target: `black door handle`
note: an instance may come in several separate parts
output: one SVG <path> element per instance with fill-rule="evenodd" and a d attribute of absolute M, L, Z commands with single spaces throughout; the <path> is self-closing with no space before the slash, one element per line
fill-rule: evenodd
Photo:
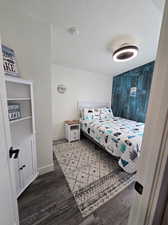
<path fill-rule="evenodd" d="M 13 149 L 13 147 L 10 147 L 9 152 L 9 157 L 12 158 L 13 157 L 15 159 L 17 159 L 19 154 L 19 151 L 21 150 L 17 149 Z M 14 154 L 14 157 L 13 156 Z"/>
<path fill-rule="evenodd" d="M 23 170 L 26 166 L 27 165 L 24 165 L 20 167 L 19 170 Z"/>
<path fill-rule="evenodd" d="M 141 195 L 143 194 L 143 187 L 140 183 L 136 181 L 135 183 L 135 187 L 134 187 L 137 192 Z"/>

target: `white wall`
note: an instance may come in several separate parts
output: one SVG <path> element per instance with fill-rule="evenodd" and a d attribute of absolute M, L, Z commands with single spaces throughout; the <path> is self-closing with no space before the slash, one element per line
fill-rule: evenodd
<path fill-rule="evenodd" d="M 14 14 L 14 12 L 8 12 L 0 9 L 0 31 L 2 38 L 2 42 L 15 50 L 17 58 L 18 64 L 19 69 L 22 77 L 28 79 L 33 80 L 34 84 L 35 109 L 35 113 L 37 136 L 37 152 L 38 168 L 41 174 L 49 171 L 53 169 L 52 144 L 52 130 L 51 107 L 51 43 L 51 37 L 50 26 L 31 19 L 31 17 L 22 16 Z"/>
<path fill-rule="evenodd" d="M 68 68 L 54 64 L 52 67 L 52 105 L 53 127 L 53 139 L 55 140 L 59 139 L 64 138 L 64 129 L 63 125 L 65 120 L 78 119 L 79 117 L 79 113 L 77 108 L 77 104 L 78 100 L 81 101 L 107 102 L 111 103 L 112 76 L 109 76 L 95 73 L 74 69 Z M 63 94 L 59 94 L 57 91 L 57 84 L 63 84 L 67 87 L 67 91 Z"/>

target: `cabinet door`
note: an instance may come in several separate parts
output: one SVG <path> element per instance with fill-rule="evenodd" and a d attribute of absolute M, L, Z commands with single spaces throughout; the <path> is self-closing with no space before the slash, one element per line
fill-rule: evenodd
<path fill-rule="evenodd" d="M 33 152 L 32 141 L 32 137 L 30 137 L 24 141 L 20 144 L 19 143 L 18 149 L 19 147 L 20 151 L 18 162 L 16 162 L 15 170 L 16 172 L 16 177 L 17 183 L 16 181 L 17 191 L 18 189 L 17 194 L 21 193 L 30 183 L 32 179 L 34 174 L 33 167 Z"/>
<path fill-rule="evenodd" d="M 24 188 L 29 184 L 30 184 L 31 181 L 33 176 L 33 155 L 32 142 L 32 138 L 30 138 L 26 140 L 23 146 L 23 152 L 21 162 L 22 160 L 22 168 L 24 168 L 20 171 L 22 171 L 22 178 L 23 188 Z"/>
<path fill-rule="evenodd" d="M 22 146 L 20 145 L 15 145 L 14 147 L 15 149 L 19 149 L 20 151 L 19 153 L 19 157 L 18 158 L 14 160 L 13 164 L 14 174 L 15 172 L 15 177 L 16 193 L 18 197 L 21 192 L 23 187 L 22 180 L 22 176 L 21 172 L 22 162 L 21 163 L 22 153 L 23 155 L 21 148 L 22 150 Z"/>
<path fill-rule="evenodd" d="M 14 163 L 15 177 L 16 190 L 17 196 L 18 196 L 22 189 L 21 179 L 20 172 L 19 159 L 15 159 Z"/>

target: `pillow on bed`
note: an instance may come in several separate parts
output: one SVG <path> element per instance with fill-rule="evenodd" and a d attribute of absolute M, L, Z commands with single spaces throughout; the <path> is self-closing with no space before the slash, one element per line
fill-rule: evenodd
<path fill-rule="evenodd" d="M 84 108 L 83 111 L 83 120 L 90 120 L 94 119 L 94 109 L 92 108 Z"/>
<path fill-rule="evenodd" d="M 103 108 L 101 108 L 100 115 L 100 119 L 104 119 L 102 120 L 107 119 L 112 119 L 110 118 L 114 117 L 113 113 L 111 108 L 105 107 Z"/>
<path fill-rule="evenodd" d="M 95 108 L 94 111 L 94 119 L 100 119 L 100 115 L 101 109 L 99 108 Z"/>

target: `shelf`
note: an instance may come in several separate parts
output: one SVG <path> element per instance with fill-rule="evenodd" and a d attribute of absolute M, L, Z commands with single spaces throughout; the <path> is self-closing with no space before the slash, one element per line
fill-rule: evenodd
<path fill-rule="evenodd" d="M 32 83 L 33 82 L 29 80 L 25 80 L 19 77 L 14 77 L 6 75 L 5 74 L 5 78 L 6 82 L 11 82 L 19 84 L 31 85 Z"/>
<path fill-rule="evenodd" d="M 11 101 L 28 101 L 32 99 L 30 98 L 9 98 L 6 100 Z"/>
<path fill-rule="evenodd" d="M 26 116 L 28 117 L 24 117 L 16 120 L 10 121 L 10 124 L 16 123 L 22 121 L 27 120 L 32 118 L 32 116 Z"/>

